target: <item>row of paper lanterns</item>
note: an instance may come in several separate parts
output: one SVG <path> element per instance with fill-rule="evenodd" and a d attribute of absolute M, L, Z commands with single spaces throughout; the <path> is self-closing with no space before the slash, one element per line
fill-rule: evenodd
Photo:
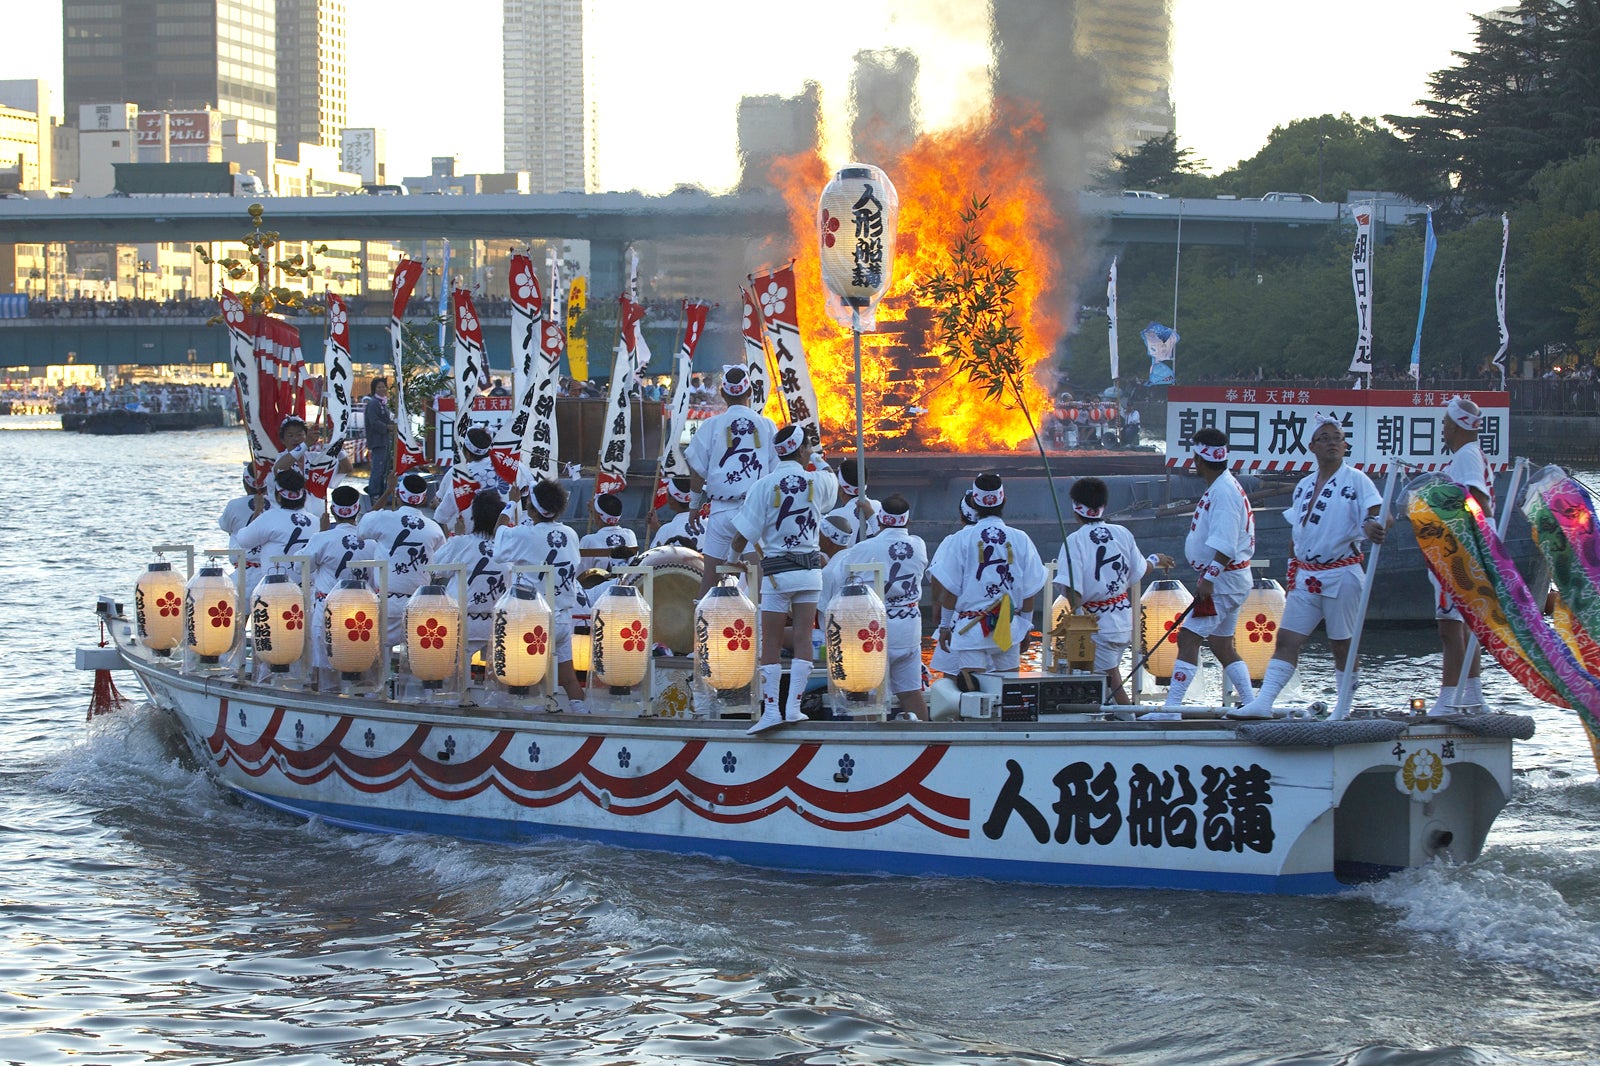
<path fill-rule="evenodd" d="M 1240 610 L 1234 636 L 1235 649 L 1246 664 L 1253 681 L 1261 681 L 1276 646 L 1286 599 L 1283 587 L 1274 579 L 1257 577 Z M 1142 649 L 1154 648 L 1146 668 L 1155 677 L 1170 678 L 1177 653 L 1175 624 L 1194 598 L 1181 581 L 1161 578 L 1153 582 L 1140 598 L 1143 614 Z"/>
<path fill-rule="evenodd" d="M 135 583 L 136 624 L 142 644 L 164 655 L 182 646 L 205 662 L 214 662 L 233 649 L 241 627 L 234 608 L 236 587 L 219 566 L 203 566 L 186 585 L 167 562 L 155 562 Z M 587 670 L 596 683 L 616 688 L 632 688 L 645 680 L 652 651 L 650 606 L 636 587 L 616 583 L 595 603 L 581 664 L 574 640 L 574 668 Z M 711 589 L 696 608 L 697 671 L 714 690 L 734 690 L 752 683 L 758 659 L 759 610 L 735 584 L 724 584 Z M 551 669 L 555 642 L 553 610 L 538 591 L 513 585 L 495 605 L 488 655 L 489 671 L 498 682 L 519 693 L 541 684 Z M 887 672 L 886 615 L 881 599 L 866 585 L 846 586 L 823 622 L 830 637 L 830 671 L 840 690 L 866 693 L 880 687 Z M 461 634 L 459 605 L 444 585 L 425 585 L 412 594 L 406 605 L 406 640 L 411 674 L 428 686 L 441 686 L 460 668 Z M 378 628 L 379 597 L 361 581 L 345 580 L 323 602 L 323 647 L 330 667 L 348 677 L 363 675 L 375 665 L 385 642 Z M 278 673 L 303 658 L 309 636 L 300 586 L 282 572 L 265 576 L 252 598 L 248 634 L 256 658 Z"/>

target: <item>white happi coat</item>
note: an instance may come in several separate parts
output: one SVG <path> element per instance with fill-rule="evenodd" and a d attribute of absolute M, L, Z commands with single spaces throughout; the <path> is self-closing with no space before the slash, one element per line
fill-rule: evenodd
<path fill-rule="evenodd" d="M 819 551 L 818 533 L 821 517 L 833 507 L 837 492 L 837 478 L 825 468 L 810 472 L 793 460 L 783 460 L 773 470 L 751 486 L 734 521 L 736 530 L 764 556 L 789 553 L 809 553 Z"/>
<path fill-rule="evenodd" d="M 1070 535 L 1058 554 L 1055 584 L 1063 588 L 1070 588 L 1078 594 L 1085 613 L 1096 618 L 1099 636 L 1107 643 L 1122 644 L 1132 640 L 1131 585 L 1144 579 L 1148 566 L 1131 532 L 1123 526 L 1102 521 L 1085 522 Z"/>
<path fill-rule="evenodd" d="M 1317 490 L 1319 471 L 1313 471 L 1297 483 L 1290 506 L 1284 511 L 1284 519 L 1291 525 L 1294 560 L 1288 589 L 1336 598 L 1348 594 L 1358 595 L 1364 584 L 1364 573 L 1358 562 L 1364 522 L 1370 509 L 1380 505 L 1382 497 L 1367 474 L 1345 463 Z M 1348 559 L 1350 564 L 1324 569 L 1310 569 Z"/>
<path fill-rule="evenodd" d="M 278 508 L 261 515 L 231 538 L 230 547 L 243 551 L 246 568 L 246 600 L 247 604 L 259 581 L 271 568 L 270 559 L 274 556 L 304 554 L 311 536 L 317 532 L 318 520 L 305 510 L 290 510 Z M 300 581 L 300 567 L 292 563 L 288 571 L 293 581 Z"/>
<path fill-rule="evenodd" d="M 467 564 L 467 576 L 465 605 L 468 621 L 468 641 L 475 646 L 485 645 L 491 635 L 494 606 L 505 591 L 504 569 L 494 555 L 492 535 L 469 533 L 449 538 L 433 557 L 430 565 Z M 451 595 L 462 601 L 458 577 L 453 571 L 449 577 Z"/>
<path fill-rule="evenodd" d="M 1253 513 L 1248 498 L 1231 471 L 1224 471 L 1197 502 L 1185 546 L 1185 558 L 1196 571 L 1202 570 L 1214 561 L 1214 552 L 1220 551 L 1231 560 L 1229 567 L 1212 582 L 1213 593 L 1243 596 L 1254 586 L 1248 563 L 1253 557 L 1255 542 Z"/>
<path fill-rule="evenodd" d="M 824 515 L 824 520 L 834 517 L 839 517 L 846 523 L 854 540 L 857 533 L 859 522 L 857 507 L 858 496 L 847 496 L 841 489 L 839 505 Z M 868 497 L 870 512 L 869 520 L 865 531 L 861 533 L 862 538 L 869 538 L 876 535 L 880 528 L 875 519 L 882 509 L 879 502 Z"/>
<path fill-rule="evenodd" d="M 1443 473 L 1457 484 L 1468 490 L 1476 489 L 1482 492 L 1490 505 L 1490 519 L 1494 517 L 1493 512 L 1495 503 L 1492 476 L 1487 459 L 1484 455 L 1479 441 L 1475 437 L 1453 453 Z"/>
<path fill-rule="evenodd" d="M 497 561 L 507 573 L 513 565 L 536 565 L 553 567 L 552 588 L 554 599 L 551 605 L 557 623 L 570 624 L 578 593 L 577 576 L 584 564 L 578 552 L 579 537 L 570 527 L 560 522 L 542 521 L 535 524 L 498 528 L 494 541 L 494 554 Z M 543 585 L 537 574 L 525 573 L 517 576 L 518 587 L 542 590 Z"/>
<path fill-rule="evenodd" d="M 247 494 L 231 499 L 226 505 L 218 520 L 218 527 L 232 538 L 249 523 L 253 514 L 253 505 L 258 496 Z"/>
<path fill-rule="evenodd" d="M 388 559 L 386 618 L 386 638 L 391 644 L 400 642 L 404 636 L 406 599 L 427 581 L 427 567 L 433 555 L 444 543 L 446 536 L 438 524 L 417 508 L 408 506 L 393 510 L 371 511 L 362 517 L 356 531 L 370 545 L 374 559 Z"/>
<path fill-rule="evenodd" d="M 689 532 L 690 512 L 686 511 L 676 515 L 658 528 L 649 545 L 652 548 L 664 545 L 670 540 L 676 539 L 686 542 L 692 547 L 698 547 L 698 537 Z"/>
<path fill-rule="evenodd" d="M 637 538 L 633 530 L 619 525 L 602 527 L 594 532 L 583 535 L 579 542 L 580 554 L 595 550 L 605 550 L 607 555 L 584 555 L 587 565 L 602 566 L 608 567 L 615 561 L 609 558 L 609 550 L 620 547 L 637 549 Z"/>
<path fill-rule="evenodd" d="M 370 572 L 363 568 L 351 568 L 348 563 L 374 557 L 374 552 L 356 531 L 354 523 L 341 522 L 315 534 L 307 545 L 306 553 L 310 558 L 313 604 L 312 618 L 313 658 L 316 666 L 329 668 L 325 646 L 322 608 L 327 597 L 346 576 L 372 584 Z"/>
<path fill-rule="evenodd" d="M 711 502 L 711 510 L 722 510 L 737 506 L 754 483 L 776 468 L 778 459 L 774 450 L 774 441 L 777 431 L 775 424 L 761 413 L 743 405 L 735 405 L 704 421 L 691 439 L 685 451 L 685 458 L 690 469 L 703 479 L 705 492 Z"/>
<path fill-rule="evenodd" d="M 998 516 L 989 516 L 948 536 L 937 550 L 927 572 L 956 598 L 954 623 L 950 639 L 951 652 L 997 650 L 993 638 L 985 632 L 981 616 L 994 609 L 1003 596 L 1010 595 L 1013 615 L 1022 615 L 1024 602 L 1038 594 L 1045 582 L 1045 569 L 1035 546 L 1026 534 L 1008 526 Z M 1027 625 L 1012 625 L 1012 646 L 1019 645 L 1027 634 Z"/>
<path fill-rule="evenodd" d="M 872 570 L 854 568 L 875 565 L 881 568 L 884 585 L 884 599 L 888 621 L 888 646 L 891 659 L 907 653 L 920 655 L 922 632 L 920 605 L 923 576 L 928 566 L 928 555 L 923 538 L 908 533 L 904 527 L 883 527 L 877 535 L 843 550 L 833 556 L 823 569 L 823 591 L 819 602 L 825 610 L 854 572 L 869 580 Z"/>

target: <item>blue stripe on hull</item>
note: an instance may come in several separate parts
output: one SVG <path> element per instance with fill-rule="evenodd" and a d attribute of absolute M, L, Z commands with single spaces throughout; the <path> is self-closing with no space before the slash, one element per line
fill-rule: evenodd
<path fill-rule="evenodd" d="M 744 841 L 590 829 L 454 815 L 350 806 L 311 801 L 293 801 L 232 786 L 237 792 L 271 808 L 353 830 L 392 833 L 419 833 L 494 843 L 521 843 L 553 838 L 583 840 L 629 849 L 721 857 L 762 868 L 833 874 L 872 874 L 987 878 L 1000 881 L 1092 887 L 1129 887 L 1299 895 L 1326 894 L 1348 890 L 1330 872 L 1279 876 L 956 857 L 927 854 L 831 848 L 750 840 Z"/>

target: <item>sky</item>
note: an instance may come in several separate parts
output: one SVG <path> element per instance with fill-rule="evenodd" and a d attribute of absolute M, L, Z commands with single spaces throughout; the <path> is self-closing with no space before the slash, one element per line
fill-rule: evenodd
<path fill-rule="evenodd" d="M 986 57 L 980 0 L 808 0 L 805 16 L 767 21 L 745 0 L 596 0 L 603 21 L 604 65 L 595 75 L 600 135 L 600 187 L 665 193 L 682 182 L 727 189 L 737 180 L 735 121 L 738 98 L 748 94 L 797 94 L 807 78 L 820 82 L 829 129 L 823 144 L 831 165 L 844 161 L 839 134 L 853 53 L 862 47 L 910 46 L 923 56 L 919 94 L 923 125 L 934 128 L 960 120 L 984 82 Z M 1332 6 L 1285 0 L 1174 0 L 1174 83 L 1179 141 L 1216 172 L 1254 154 L 1275 126 L 1323 113 L 1370 115 L 1409 112 L 1426 91 L 1426 77 L 1472 43 L 1472 13 L 1494 8 L 1493 0 L 1348 0 Z M 426 175 L 432 155 L 456 155 L 459 173 L 502 169 L 500 0 L 460 0 L 428 8 L 378 0 L 348 0 L 350 125 L 386 128 L 391 176 Z M 61 104 L 61 0 L 11 0 L 0 50 L 0 77 L 44 78 Z M 438 11 L 425 22 L 414 12 Z"/>

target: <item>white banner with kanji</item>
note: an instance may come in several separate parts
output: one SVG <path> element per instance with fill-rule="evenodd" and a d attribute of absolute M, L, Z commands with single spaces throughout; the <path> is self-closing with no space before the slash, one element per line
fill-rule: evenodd
<path fill-rule="evenodd" d="M 1384 472 L 1393 460 L 1431 471 L 1441 469 L 1450 461 L 1440 437 L 1445 405 L 1453 395 L 1463 395 L 1477 403 L 1485 415 L 1480 438 L 1485 457 L 1496 471 L 1509 468 L 1512 459 L 1509 440 L 1509 393 L 1487 390 L 1474 392 L 1172 386 L 1168 391 L 1166 442 L 1167 467 L 1193 469 L 1190 441 L 1198 428 L 1220 428 L 1229 438 L 1229 458 L 1234 468 L 1254 472 L 1309 472 L 1316 464 L 1308 446 L 1319 413 L 1339 420 L 1350 446 L 1349 463 L 1369 472 Z"/>

